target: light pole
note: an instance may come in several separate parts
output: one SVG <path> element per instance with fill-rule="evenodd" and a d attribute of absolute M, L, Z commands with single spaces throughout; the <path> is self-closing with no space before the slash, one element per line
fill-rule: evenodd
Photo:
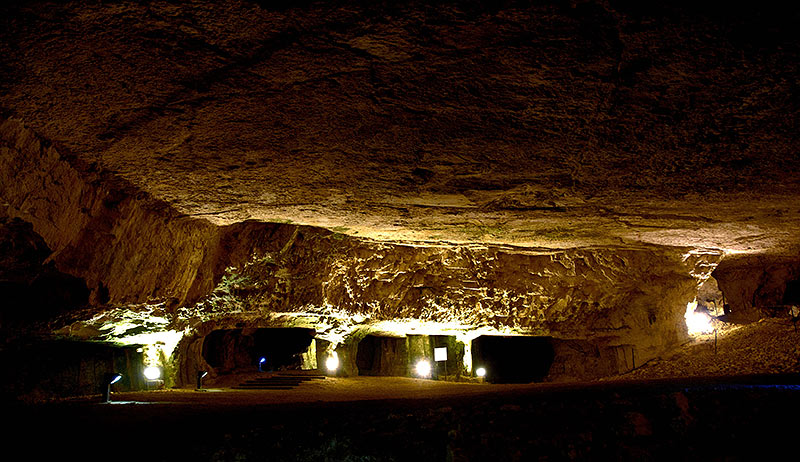
<path fill-rule="evenodd" d="M 111 385 L 117 382 L 122 379 L 122 374 L 118 373 L 107 373 L 104 377 L 104 385 L 103 400 L 102 402 L 106 403 L 110 402 Z"/>
<path fill-rule="evenodd" d="M 197 371 L 196 378 L 196 389 L 198 390 L 202 390 L 202 382 L 203 378 L 209 373 L 206 371 Z"/>

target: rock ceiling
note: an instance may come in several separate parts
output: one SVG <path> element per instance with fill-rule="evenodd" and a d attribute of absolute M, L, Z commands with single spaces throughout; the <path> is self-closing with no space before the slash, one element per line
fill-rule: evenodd
<path fill-rule="evenodd" d="M 226 225 L 247 219 L 317 225 L 355 236 L 431 242 L 483 242 L 557 248 L 589 246 L 659 244 L 787 254 L 800 243 L 800 170 L 798 129 L 800 44 L 793 14 L 684 7 L 646 11 L 621 2 L 578 2 L 492 8 L 473 2 L 399 2 L 390 6 L 343 2 L 305 3 L 298 7 L 242 2 L 116 2 L 99 4 L 18 2 L 4 9 L 0 35 L 1 103 L 3 119 L 17 119 L 83 168 L 108 172 L 183 213 Z"/>

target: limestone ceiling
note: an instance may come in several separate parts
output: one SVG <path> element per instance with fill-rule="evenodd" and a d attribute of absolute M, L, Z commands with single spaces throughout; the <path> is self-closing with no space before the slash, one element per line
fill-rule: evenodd
<path fill-rule="evenodd" d="M 790 252 L 800 243 L 800 168 L 798 135 L 800 43 L 791 13 L 678 9 L 639 12 L 619 3 L 572 2 L 488 9 L 475 2 L 445 2 L 437 6 L 405 1 L 393 6 L 324 2 L 277 8 L 249 2 L 154 2 L 92 4 L 19 2 L 3 11 L 0 30 L 0 105 L 3 117 L 20 120 L 78 163 L 112 172 L 184 213 L 224 224 L 250 219 L 319 225 L 357 236 L 418 241 L 486 242 L 553 247 L 656 244 L 717 248 L 745 252 Z"/>

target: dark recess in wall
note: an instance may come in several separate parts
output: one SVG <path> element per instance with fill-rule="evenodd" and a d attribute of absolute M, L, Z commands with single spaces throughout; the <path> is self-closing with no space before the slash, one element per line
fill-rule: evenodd
<path fill-rule="evenodd" d="M 800 304 L 800 280 L 794 280 L 787 282 L 783 297 L 782 303 L 791 305 Z"/>
<path fill-rule="evenodd" d="M 356 357 L 356 364 L 359 375 L 373 376 L 384 375 L 405 375 L 407 372 L 408 360 L 407 362 L 408 351 L 406 338 L 376 336 L 374 335 L 368 335 L 359 342 Z"/>
<path fill-rule="evenodd" d="M 205 337 L 203 345 L 203 356 L 210 366 L 214 367 L 218 373 L 226 373 L 238 370 L 256 369 L 260 358 L 265 358 L 265 362 L 262 366 L 262 370 L 299 369 L 302 363 L 300 355 L 307 350 L 314 338 L 315 333 L 314 329 L 298 328 L 260 328 L 258 329 L 230 329 L 213 331 Z"/>
<path fill-rule="evenodd" d="M 0 328 L 21 327 L 47 320 L 87 304 L 90 293 L 83 279 L 59 271 L 52 262 L 46 262 L 52 252 L 40 235 L 34 232 L 31 224 L 18 219 L 9 219 L 0 217 L 0 301 Z"/>
<path fill-rule="evenodd" d="M 548 375 L 550 368 L 554 361 L 555 355 L 551 337 L 534 337 L 516 336 L 512 337 L 496 336 L 480 336 L 472 341 L 473 370 L 482 367 L 487 369 L 486 380 L 495 383 L 527 383 L 541 381 Z"/>
<path fill-rule="evenodd" d="M 137 351 L 138 346 L 120 346 L 97 343 L 57 340 L 45 341 L 38 339 L 29 339 L 3 345 L 0 349 L 0 363 L 5 370 L 4 379 L 0 385 L 0 401 L 41 401 L 54 398 L 100 394 L 103 388 L 103 379 L 106 374 L 115 372 L 123 374 L 122 379 L 112 386 L 112 391 L 127 391 L 144 389 L 143 366 L 142 353 Z"/>

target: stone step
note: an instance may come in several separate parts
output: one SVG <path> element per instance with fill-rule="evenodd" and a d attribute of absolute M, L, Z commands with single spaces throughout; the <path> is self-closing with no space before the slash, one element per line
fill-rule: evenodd
<path fill-rule="evenodd" d="M 314 373 L 315 371 L 307 372 L 280 372 L 275 374 L 262 377 L 258 377 L 247 380 L 232 388 L 235 389 L 264 390 L 289 390 L 297 387 L 303 383 L 315 380 L 325 380 L 325 376 Z"/>

